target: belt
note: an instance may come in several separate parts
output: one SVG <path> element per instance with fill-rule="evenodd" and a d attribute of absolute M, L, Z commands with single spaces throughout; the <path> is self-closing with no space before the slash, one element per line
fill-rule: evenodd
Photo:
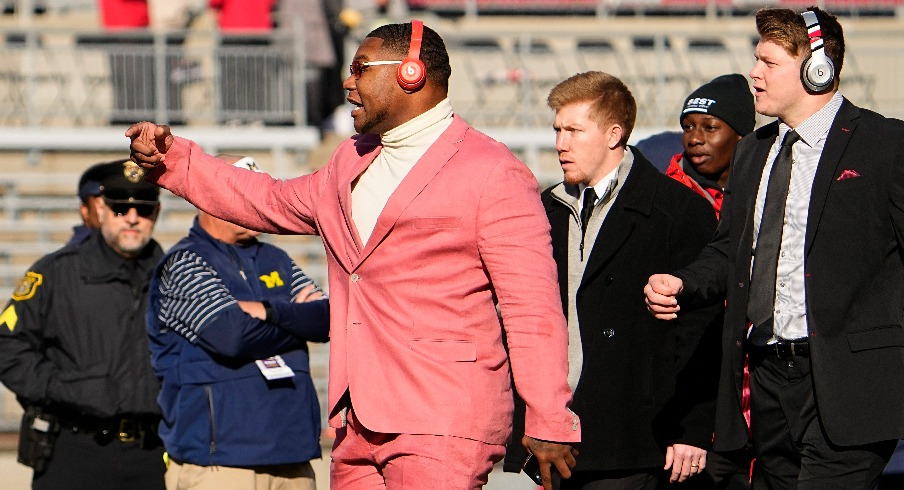
<path fill-rule="evenodd" d="M 59 415 L 60 426 L 75 433 L 82 433 L 93 436 L 99 441 L 115 439 L 123 443 L 130 443 L 144 440 L 146 434 L 155 434 L 157 422 L 146 416 L 125 415 L 108 418 L 98 418 L 81 415 L 73 416 Z"/>
<path fill-rule="evenodd" d="M 801 339 L 799 340 L 781 340 L 775 343 L 761 346 L 756 346 L 750 345 L 748 348 L 751 354 L 757 354 L 763 356 L 773 356 L 782 359 L 790 359 L 794 357 L 810 357 L 810 349 L 807 339 Z"/>

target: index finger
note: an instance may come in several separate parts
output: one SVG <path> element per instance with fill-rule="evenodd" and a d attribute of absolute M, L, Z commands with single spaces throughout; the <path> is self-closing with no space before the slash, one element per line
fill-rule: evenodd
<path fill-rule="evenodd" d="M 134 139 L 130 145 L 132 151 L 148 156 L 152 156 L 156 153 L 156 149 L 139 138 Z"/>
<path fill-rule="evenodd" d="M 652 277 L 651 280 L 644 286 L 644 291 L 650 294 L 655 294 L 664 298 L 668 298 L 675 302 L 676 300 L 677 291 L 672 287 L 663 281 L 654 280 Z"/>
<path fill-rule="evenodd" d="M 647 303 L 650 304 L 654 304 L 664 306 L 676 306 L 678 302 L 675 296 L 663 293 L 657 290 L 652 285 L 648 284 L 643 289 Z"/>
<path fill-rule="evenodd" d="M 147 133 L 153 134 L 153 129 L 157 127 L 155 124 L 147 121 L 143 121 L 133 124 L 126 130 L 125 135 L 127 137 L 133 139 L 136 137 L 144 135 Z"/>
<path fill-rule="evenodd" d="M 551 464 L 538 461 L 541 475 L 541 480 L 544 490 L 553 490 L 552 479 Z"/>
<path fill-rule="evenodd" d="M 554 465 L 556 469 L 562 477 L 567 478 L 571 478 L 571 468 L 576 465 L 576 460 L 572 454 L 569 452 L 562 456 L 563 457 L 558 457 L 552 460 L 550 468 Z"/>

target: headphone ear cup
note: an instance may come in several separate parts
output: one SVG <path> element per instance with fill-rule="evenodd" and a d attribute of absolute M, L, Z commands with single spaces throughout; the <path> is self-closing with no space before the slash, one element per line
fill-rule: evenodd
<path fill-rule="evenodd" d="M 410 91 L 414 91 L 419 89 L 424 85 L 426 77 L 426 68 L 422 61 L 418 59 L 406 58 L 399 66 L 397 72 L 397 77 L 399 85 L 404 89 Z"/>
<path fill-rule="evenodd" d="M 822 92 L 831 87 L 834 80 L 834 67 L 832 61 L 826 56 L 817 56 L 809 55 L 801 67 L 801 79 L 804 86 L 809 90 L 813 92 Z"/>

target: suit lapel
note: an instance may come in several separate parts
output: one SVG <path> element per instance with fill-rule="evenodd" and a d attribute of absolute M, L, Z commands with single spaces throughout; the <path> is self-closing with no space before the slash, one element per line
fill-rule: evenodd
<path fill-rule="evenodd" d="M 567 292 L 568 280 L 568 270 L 567 266 L 568 262 L 569 230 L 571 216 L 571 212 L 569 208 L 548 195 L 549 202 L 545 204 L 547 208 L 547 216 L 550 222 L 551 228 L 551 235 L 554 261 L 557 265 L 558 277 L 563 304 L 567 312 L 569 300 Z"/>
<path fill-rule="evenodd" d="M 341 178 L 337 189 L 340 213 L 344 226 L 343 234 L 345 238 L 342 242 L 344 249 L 337 256 L 341 257 L 347 268 L 358 261 L 357 257 L 361 253 L 362 246 L 359 235 L 352 219 L 351 192 L 353 182 L 363 173 L 379 154 L 381 147 L 378 135 L 368 134 L 359 138 L 355 145 L 360 156 L 351 167 L 350 171 Z"/>
<path fill-rule="evenodd" d="M 778 122 L 773 122 L 757 131 L 755 135 L 756 141 L 751 155 L 744 165 L 749 171 L 745 174 L 733 171 L 731 176 L 736 176 L 738 191 L 742 188 L 746 190 L 746 194 L 740 194 L 746 205 L 742 231 L 738 244 L 742 244 L 739 250 L 738 264 L 745 264 L 749 268 L 752 251 L 754 224 L 754 215 L 756 207 L 756 200 L 760 182 L 769 152 L 778 134 Z"/>
<path fill-rule="evenodd" d="M 805 253 L 808 253 L 813 243 L 813 239 L 818 228 L 828 192 L 849 141 L 857 126 L 859 111 L 856 107 L 845 99 L 837 114 L 829 131 L 817 168 L 812 188 L 808 211 L 805 245 Z"/>
<path fill-rule="evenodd" d="M 359 264 L 365 260 L 386 237 L 402 214 L 458 151 L 454 143 L 461 141 L 467 128 L 467 124 L 456 116 L 452 124 L 427 151 L 404 178 L 389 198 L 378 218 L 373 231 L 360 257 Z"/>
<path fill-rule="evenodd" d="M 601 269 L 605 267 L 630 237 L 636 225 L 637 220 L 649 216 L 656 190 L 655 178 L 658 172 L 640 152 L 634 151 L 634 161 L 624 183 L 604 220 L 591 250 L 581 283 L 582 287 L 597 276 Z"/>
<path fill-rule="evenodd" d="M 586 284 L 595 279 L 600 270 L 607 264 L 628 239 L 635 226 L 635 216 L 619 206 L 619 197 L 616 197 L 616 201 L 607 215 L 593 245 L 581 282 L 581 289 Z"/>

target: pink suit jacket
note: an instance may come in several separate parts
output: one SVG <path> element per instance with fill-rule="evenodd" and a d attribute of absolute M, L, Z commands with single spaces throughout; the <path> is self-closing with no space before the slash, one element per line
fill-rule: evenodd
<path fill-rule="evenodd" d="M 381 149 L 377 135 L 358 135 L 340 144 L 326 166 L 311 174 L 284 181 L 233 167 L 203 153 L 195 143 L 177 137 L 164 162 L 147 177 L 211 214 L 262 232 L 284 234 L 319 234 L 324 242 L 328 264 L 331 305 L 329 390 L 330 426 L 340 427 L 344 393 L 349 392 L 358 420 L 372 432 L 451 435 L 502 445 L 510 438 L 513 405 L 510 378 L 510 367 L 520 394 L 527 403 L 526 433 L 535 438 L 564 442 L 579 442 L 581 424 L 568 407 L 572 394 L 567 384 L 567 332 L 551 250 L 549 228 L 532 172 L 503 146 L 458 118 L 428 150 L 390 197 L 367 244 L 361 242 L 351 216 L 351 183 L 369 166 Z M 510 354 L 503 347 L 502 325 Z"/>

